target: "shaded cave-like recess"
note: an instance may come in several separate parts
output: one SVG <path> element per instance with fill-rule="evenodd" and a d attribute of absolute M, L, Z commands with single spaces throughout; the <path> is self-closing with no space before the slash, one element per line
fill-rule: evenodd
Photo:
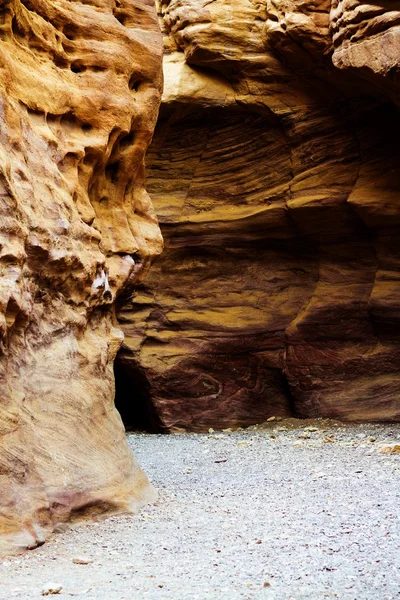
<path fill-rule="evenodd" d="M 163 429 L 159 419 L 150 400 L 150 396 L 149 385 L 143 373 L 138 369 L 132 369 L 132 366 L 127 367 L 118 356 L 114 364 L 115 388 L 115 405 L 120 414 L 126 430 L 129 431 L 141 431 L 151 433 L 162 433 Z"/>

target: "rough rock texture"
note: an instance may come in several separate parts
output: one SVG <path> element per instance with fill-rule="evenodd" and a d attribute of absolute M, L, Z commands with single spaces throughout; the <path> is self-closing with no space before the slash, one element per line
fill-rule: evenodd
<path fill-rule="evenodd" d="M 166 249 L 137 294 L 123 306 L 120 315 L 126 337 L 117 365 L 117 399 L 128 423 L 141 411 L 142 424 L 168 430 L 183 428 L 194 430 L 257 423 L 273 415 L 326 416 L 349 419 L 396 420 L 400 417 L 400 350 L 398 297 L 400 292 L 399 197 L 400 192 L 399 151 L 400 120 L 392 100 L 398 101 L 400 57 L 399 14 L 393 1 L 374 7 L 354 0 L 332 1 L 267 0 L 264 4 L 251 0 L 172 0 L 161 3 L 160 14 L 166 45 L 164 101 L 157 131 L 148 156 L 148 187 L 161 221 Z"/>
<path fill-rule="evenodd" d="M 144 189 L 144 155 L 156 121 L 161 89 L 161 43 L 156 12 L 150 0 L 88 0 L 79 3 L 66 0 L 1 0 L 0 5 L 0 98 L 1 114 L 0 135 L 1 235 L 0 244 L 0 554 L 41 544 L 55 523 L 92 514 L 129 510 L 153 496 L 153 490 L 133 458 L 125 442 L 122 422 L 114 407 L 113 360 L 123 338 L 115 319 L 114 300 L 121 290 L 132 285 L 147 268 L 151 257 L 161 250 L 161 236 L 150 200 Z"/>
<path fill-rule="evenodd" d="M 400 106 L 400 7 L 397 0 L 387 0 L 377 3 L 363 3 L 356 0 L 332 0 L 331 13 L 331 24 L 334 53 L 332 59 L 335 66 L 341 69 L 350 69 L 361 74 L 382 88 Z"/>

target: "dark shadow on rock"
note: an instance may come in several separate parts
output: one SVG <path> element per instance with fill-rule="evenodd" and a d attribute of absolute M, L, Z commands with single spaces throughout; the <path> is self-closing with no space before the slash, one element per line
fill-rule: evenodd
<path fill-rule="evenodd" d="M 155 412 L 150 399 L 150 387 L 146 377 L 142 369 L 138 368 L 133 368 L 133 362 L 131 358 L 128 365 L 120 353 L 116 359 L 114 364 L 115 386 L 116 390 L 115 397 L 115 405 L 120 414 L 127 431 L 143 431 L 151 433 L 162 433 L 163 429 L 160 420 Z"/>

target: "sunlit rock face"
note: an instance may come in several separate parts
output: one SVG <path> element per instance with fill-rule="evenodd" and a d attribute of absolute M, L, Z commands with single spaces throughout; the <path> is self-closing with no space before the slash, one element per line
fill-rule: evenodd
<path fill-rule="evenodd" d="M 123 424 L 114 406 L 113 361 L 123 337 L 115 318 L 114 302 L 120 291 L 129 289 L 146 271 L 152 258 L 161 251 L 162 243 L 156 217 L 144 187 L 144 156 L 156 121 L 162 84 L 161 65 L 162 44 L 153 2 L 138 0 L 87 0 L 81 3 L 64 0 L 8 0 L 0 3 L 0 107 L 0 188 L 0 325 L 1 345 L 0 368 L 0 553 L 17 551 L 41 543 L 57 522 L 89 515 L 129 510 L 152 497 L 153 491 L 125 444 Z"/>
<path fill-rule="evenodd" d="M 133 422 L 137 405 L 148 412 L 148 424 L 164 430 L 221 428 L 256 423 L 272 416 L 333 417 L 346 419 L 398 420 L 400 415 L 399 278 L 399 115 L 394 105 L 396 62 L 382 35 L 397 36 L 395 5 L 369 11 L 357 3 L 308 2 L 293 0 L 242 1 L 170 0 L 159 7 L 166 49 L 164 62 L 165 88 L 161 115 L 148 156 L 148 188 L 158 212 L 165 240 L 165 251 L 152 267 L 149 277 L 120 313 L 126 338 L 117 363 L 125 378 L 124 401 Z M 371 78 L 361 66 L 361 46 L 370 42 L 380 47 L 372 63 L 362 50 Z M 354 24 L 351 36 L 341 30 L 348 19 Z M 393 67 L 385 73 L 376 66 L 378 60 Z M 375 29 L 375 18 L 387 28 Z"/>
<path fill-rule="evenodd" d="M 332 0 L 330 19 L 334 51 L 333 58 L 334 65 L 341 69 L 348 69 L 368 79 L 378 87 L 382 88 L 400 106 L 400 6 L 396 0 L 388 0 L 376 3 L 365 3 L 358 0 Z"/>

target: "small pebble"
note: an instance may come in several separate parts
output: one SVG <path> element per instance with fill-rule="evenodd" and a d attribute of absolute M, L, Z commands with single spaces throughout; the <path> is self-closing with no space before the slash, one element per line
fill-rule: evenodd
<path fill-rule="evenodd" d="M 83 556 L 73 557 L 72 561 L 74 564 L 85 565 L 92 563 L 93 561 L 91 558 Z"/>
<path fill-rule="evenodd" d="M 400 444 L 394 443 L 390 444 L 383 444 L 379 446 L 378 451 L 379 453 L 384 454 L 399 454 L 400 452 Z"/>
<path fill-rule="evenodd" d="M 45 596 L 50 595 L 55 595 L 60 593 L 62 589 L 62 585 L 55 583 L 47 583 L 43 588 L 41 592 L 41 595 Z"/>

